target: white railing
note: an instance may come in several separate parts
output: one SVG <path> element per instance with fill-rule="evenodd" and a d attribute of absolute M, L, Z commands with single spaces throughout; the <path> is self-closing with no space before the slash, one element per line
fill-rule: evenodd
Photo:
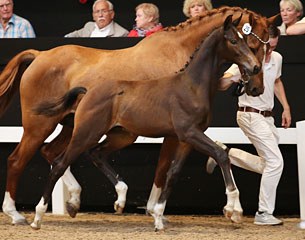
<path fill-rule="evenodd" d="M 296 128 L 282 129 L 284 128 L 278 128 L 280 139 L 280 144 L 296 144 L 297 146 L 298 167 L 299 181 L 300 214 L 301 221 L 298 227 L 305 229 L 305 121 L 296 122 Z M 247 137 L 243 133 L 240 128 L 234 127 L 227 127 L 223 128 L 217 127 L 211 127 L 205 132 L 211 139 L 220 141 L 227 144 L 248 144 L 250 143 Z M 56 184 L 52 194 L 52 210 L 53 214 L 65 214 L 65 202 L 67 201 L 68 197 L 67 191 L 61 179 Z M 23 127 L 0 127 L 0 142 L 10 143 L 13 142 L 15 143 L 20 141 L 23 131 Z M 163 138 L 154 138 L 138 137 L 136 143 L 162 143 Z M 61 129 L 60 124 L 50 137 L 45 142 L 49 142 L 57 136 Z"/>

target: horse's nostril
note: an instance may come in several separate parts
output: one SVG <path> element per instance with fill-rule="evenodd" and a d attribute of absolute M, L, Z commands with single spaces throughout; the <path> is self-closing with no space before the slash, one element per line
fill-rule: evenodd
<path fill-rule="evenodd" d="M 260 67 L 256 65 L 255 64 L 253 71 L 254 75 L 255 74 L 259 73 L 260 69 Z"/>

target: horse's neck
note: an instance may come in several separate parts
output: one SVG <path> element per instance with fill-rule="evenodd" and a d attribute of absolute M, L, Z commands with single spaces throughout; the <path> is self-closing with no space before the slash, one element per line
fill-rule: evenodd
<path fill-rule="evenodd" d="M 218 85 L 218 79 L 221 74 L 220 72 L 222 64 L 226 61 L 221 57 L 220 52 L 224 50 L 221 48 L 222 42 L 219 42 L 223 39 L 222 37 L 222 33 L 218 31 L 217 33 L 207 38 L 202 44 L 185 70 L 185 74 L 189 75 L 188 81 L 190 81 L 190 84 L 196 84 L 197 88 L 201 88 L 205 91 L 211 91 L 211 89 L 216 90 L 216 86 Z"/>
<path fill-rule="evenodd" d="M 208 14 L 197 18 L 190 19 L 174 27 L 170 27 L 166 30 L 156 33 L 148 38 L 143 39 L 140 43 L 138 47 L 142 47 L 142 54 L 146 54 L 153 55 L 152 59 L 161 55 L 170 56 L 175 55 L 175 62 L 182 68 L 195 49 L 206 36 L 216 28 L 222 25 L 226 17 L 234 12 L 233 10 L 220 11 L 215 9 L 212 14 Z M 158 51 L 151 52 L 151 48 L 146 46 L 158 46 Z M 167 58 L 163 60 L 173 62 L 173 58 Z M 177 72 L 180 69 L 176 69 Z"/>

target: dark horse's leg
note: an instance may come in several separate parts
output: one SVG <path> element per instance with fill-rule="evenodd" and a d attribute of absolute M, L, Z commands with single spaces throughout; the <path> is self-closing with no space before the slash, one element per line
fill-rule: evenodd
<path fill-rule="evenodd" d="M 105 175 L 115 187 L 118 197 L 114 204 L 115 213 L 122 213 L 125 206 L 128 187 L 122 180 L 112 167 L 109 165 L 108 160 L 110 154 L 131 144 L 136 140 L 137 136 L 132 135 L 118 127 L 107 133 L 107 138 L 95 149 L 99 149 L 101 158 L 99 161 L 98 159 L 96 151 L 94 151 L 94 155 L 86 152 L 82 155 L 91 160 Z M 74 116 L 70 113 L 62 122 L 63 128 L 59 135 L 52 141 L 42 147 L 41 152 L 43 157 L 51 164 L 53 163 L 55 158 L 61 154 L 66 148 L 71 138 L 73 130 Z M 75 217 L 80 207 L 80 199 L 81 187 L 76 180 L 70 170 L 69 167 L 61 178 L 67 187 L 70 197 L 66 204 L 67 211 L 71 217 Z"/>
<path fill-rule="evenodd" d="M 114 208 L 117 213 L 122 213 L 125 206 L 128 187 L 122 180 L 122 179 L 109 164 L 108 161 L 111 154 L 123 148 L 132 144 L 136 140 L 138 136 L 125 131 L 121 127 L 116 127 L 107 133 L 107 137 L 104 141 L 94 148 L 86 152 L 86 158 L 91 159 L 98 168 L 111 182 L 115 187 L 118 197 L 114 204 Z"/>
<path fill-rule="evenodd" d="M 154 181 L 149 198 L 148 202 L 147 203 L 147 212 L 151 214 L 153 213 L 153 210 L 160 196 L 161 192 L 164 187 L 166 180 L 168 170 L 170 167 L 171 161 L 176 158 L 175 157 L 176 152 L 179 146 L 179 142 L 177 138 L 178 137 L 165 137 L 163 143 L 161 147 L 160 154 L 158 162 L 155 173 Z"/>
<path fill-rule="evenodd" d="M 191 145 L 185 143 L 179 142 L 177 138 L 173 138 L 163 143 L 161 153 L 155 177 L 154 185 L 152 191 L 156 188 L 158 193 L 158 197 L 151 206 L 150 212 L 155 220 L 155 231 L 164 229 L 163 220 L 163 215 L 165 208 L 166 202 L 172 189 L 173 184 L 176 182 L 179 173 L 181 169 L 185 162 L 186 158 L 193 149 Z M 156 183 L 158 182 L 160 184 L 158 189 Z M 167 153 L 167 149 L 170 151 Z M 168 144 L 169 148 L 166 147 Z"/>
<path fill-rule="evenodd" d="M 52 165 L 56 157 L 63 153 L 69 143 L 72 135 L 73 129 L 73 116 L 71 116 L 72 124 L 65 124 L 62 129 L 58 136 L 49 143 L 44 145 L 41 149 L 41 155 Z M 71 172 L 69 167 L 65 172 L 61 178 L 66 186 L 69 193 L 69 198 L 66 204 L 66 209 L 68 213 L 71 217 L 75 217 L 80 207 L 80 201 L 81 187 Z"/>
<path fill-rule="evenodd" d="M 197 150 L 214 158 L 217 159 L 217 162 L 221 168 L 223 174 L 224 180 L 226 187 L 226 192 L 228 199 L 227 204 L 224 208 L 224 212 L 225 216 L 229 218 L 235 222 L 241 222 L 242 210 L 239 200 L 239 194 L 238 190 L 235 185 L 230 166 L 229 160 L 226 152 L 217 145 L 210 139 L 200 131 L 192 130 L 195 132 L 189 134 L 190 138 L 184 138 L 186 143 L 180 143 L 177 149 L 174 159 L 171 163 L 170 167 L 168 171 L 165 185 L 162 191 L 157 204 L 155 206 L 153 211 L 153 215 L 155 219 L 155 226 L 156 230 L 161 230 L 164 228 L 162 220 L 165 208 L 166 202 L 172 190 L 172 187 L 175 182 L 188 154 L 193 147 Z"/>
<path fill-rule="evenodd" d="M 35 229 L 39 229 L 41 225 L 42 218 L 45 213 L 47 209 L 49 200 L 51 199 L 51 195 L 55 185 L 58 179 L 63 175 L 66 170 L 83 152 L 96 146 L 101 137 L 102 136 L 107 133 L 111 124 L 111 116 L 106 114 L 110 112 L 109 110 L 112 106 L 110 101 L 104 101 L 102 107 L 102 111 L 98 108 L 91 112 L 91 114 L 82 114 L 81 109 L 79 114 L 75 116 L 75 125 L 71 139 L 63 154 L 62 154 L 55 159 L 54 163 L 47 181 L 45 189 L 42 197 L 40 201 L 36 207 L 36 212 L 34 220 L 30 226 Z M 85 100 L 81 100 L 83 104 L 89 104 L 88 108 L 91 109 L 97 104 L 88 96 L 87 103 Z"/>

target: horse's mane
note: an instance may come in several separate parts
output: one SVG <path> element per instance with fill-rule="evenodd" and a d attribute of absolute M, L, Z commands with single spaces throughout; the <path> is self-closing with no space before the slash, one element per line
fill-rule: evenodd
<path fill-rule="evenodd" d="M 263 17 L 263 16 L 257 13 L 247 9 L 243 9 L 239 7 L 235 7 L 221 6 L 223 7 L 213 9 L 209 11 L 206 11 L 200 15 L 186 20 L 185 22 L 179 23 L 179 24 L 175 26 L 171 26 L 167 27 L 160 31 L 161 32 L 175 32 L 183 29 L 193 24 L 200 22 L 208 22 L 206 21 L 212 22 L 211 18 L 216 17 L 220 15 L 224 15 L 229 11 L 237 12 L 241 12 L 245 14 L 252 14 L 255 18 L 259 18 Z"/>
<path fill-rule="evenodd" d="M 192 54 L 189 58 L 189 60 L 185 63 L 184 67 L 179 70 L 178 72 L 182 72 L 185 71 L 185 70 L 189 65 L 201 47 L 203 43 L 204 44 L 206 39 L 211 37 L 212 36 L 216 36 L 214 35 L 218 34 L 220 29 L 224 27 L 222 26 L 219 27 L 214 29 L 206 36 L 206 37 L 202 39 Z"/>
<path fill-rule="evenodd" d="M 212 22 L 214 17 L 222 16 L 226 14 L 230 11 L 230 14 L 239 13 L 248 14 L 248 15 L 252 14 L 254 18 L 262 18 L 263 16 L 257 13 L 250 10 L 237 7 L 221 6 L 223 7 L 213 9 L 209 11 L 206 11 L 200 15 L 189 19 L 175 26 L 170 26 L 165 28 L 161 31 L 159 32 L 177 32 L 182 30 L 193 24 L 198 23 Z M 207 38 L 218 28 L 214 28 L 206 37 L 201 40 L 199 44 L 194 51 L 187 62 L 185 64 L 183 68 L 182 68 L 177 72 L 181 72 L 185 70 L 190 63 L 194 56 L 200 48 L 201 44 L 202 45 L 206 38 Z"/>

